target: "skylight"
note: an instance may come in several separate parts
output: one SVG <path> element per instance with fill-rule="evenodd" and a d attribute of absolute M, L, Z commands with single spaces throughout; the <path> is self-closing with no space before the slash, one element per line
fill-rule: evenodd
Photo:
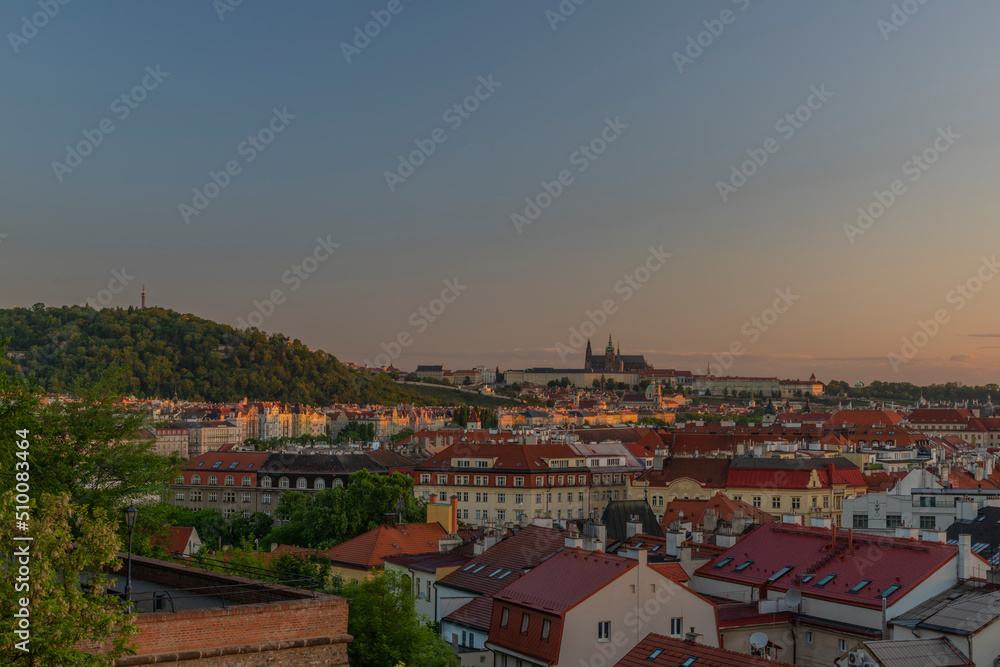
<path fill-rule="evenodd" d="M 239 461 L 234 461 L 230 464 L 229 469 L 233 469 L 237 467 L 239 463 Z"/>
<path fill-rule="evenodd" d="M 726 557 L 713 566 L 714 569 L 720 569 L 726 565 L 734 559 L 731 557 Z"/>
<path fill-rule="evenodd" d="M 747 560 L 734 568 L 734 572 L 741 572 L 748 567 L 755 561 L 752 560 Z"/>
<path fill-rule="evenodd" d="M 479 572 L 485 568 L 485 565 L 480 565 L 480 566 L 471 572 L 474 574 L 475 574 Z"/>
<path fill-rule="evenodd" d="M 468 571 L 477 566 L 479 564 L 474 562 L 464 568 L 463 567 L 463 571 Z"/>
<path fill-rule="evenodd" d="M 814 587 L 823 587 L 830 582 L 838 575 L 834 574 L 829 574 L 824 576 L 821 580 L 814 585 Z"/>
<path fill-rule="evenodd" d="M 501 568 L 496 570 L 487 577 L 490 578 L 491 578 L 495 576 L 503 571 L 503 568 Z"/>
<path fill-rule="evenodd" d="M 782 568 L 769 577 L 767 580 L 768 583 L 773 583 L 780 579 L 794 569 L 794 566 L 787 566 Z"/>
<path fill-rule="evenodd" d="M 807 583 L 813 579 L 815 577 L 812 575 L 806 575 L 802 577 L 801 582 L 803 583 Z"/>
<path fill-rule="evenodd" d="M 664 649 L 660 648 L 657 648 L 651 653 L 647 659 L 652 660 L 656 658 L 662 653 Z"/>
<path fill-rule="evenodd" d="M 856 594 L 858 593 L 873 581 L 866 579 L 860 582 L 850 589 L 848 593 Z"/>
<path fill-rule="evenodd" d="M 512 573 L 512 570 L 508 570 L 503 574 L 498 577 L 498 580 L 500 580 Z"/>
<path fill-rule="evenodd" d="M 901 588 L 901 586 L 897 584 L 893 584 L 888 588 L 877 596 L 875 597 L 882 598 L 887 598 Z"/>
<path fill-rule="evenodd" d="M 692 657 L 688 657 L 683 663 L 682 662 L 680 667 L 691 667 L 695 662 L 697 658 L 693 656 L 690 656 Z"/>
<path fill-rule="evenodd" d="M 217 461 L 213 464 L 212 468 L 214 469 L 219 467 L 222 463 L 222 461 Z"/>

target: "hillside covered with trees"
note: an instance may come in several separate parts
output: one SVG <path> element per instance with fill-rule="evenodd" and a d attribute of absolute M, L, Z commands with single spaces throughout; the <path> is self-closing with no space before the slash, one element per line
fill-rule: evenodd
<path fill-rule="evenodd" d="M 31 308 L 0 309 L 0 339 L 9 338 L 5 371 L 35 377 L 46 392 L 67 392 L 79 386 L 92 386 L 114 368 L 123 376 L 121 391 L 143 398 L 155 397 L 232 403 L 240 399 L 298 402 L 313 405 L 328 405 L 332 403 L 435 405 L 446 403 L 413 387 L 398 384 L 385 373 L 370 373 L 349 368 L 324 351 L 311 350 L 299 341 L 278 334 L 268 335 L 255 329 L 240 331 L 223 324 L 162 308 L 97 310 L 78 306 L 46 307 L 39 303 Z M 463 392 L 471 400 L 477 395 Z"/>

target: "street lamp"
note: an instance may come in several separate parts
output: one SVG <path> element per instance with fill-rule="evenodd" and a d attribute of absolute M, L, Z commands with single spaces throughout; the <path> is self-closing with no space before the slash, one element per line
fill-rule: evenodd
<path fill-rule="evenodd" d="M 131 505 L 124 510 L 126 524 L 129 528 L 129 540 L 128 549 L 127 576 L 125 590 L 126 603 L 131 601 L 131 561 L 132 537 L 138 513 L 138 509 Z"/>

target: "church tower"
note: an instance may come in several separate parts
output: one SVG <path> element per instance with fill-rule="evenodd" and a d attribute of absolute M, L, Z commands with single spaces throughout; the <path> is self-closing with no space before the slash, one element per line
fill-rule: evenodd
<path fill-rule="evenodd" d="M 615 349 L 610 334 L 608 344 L 605 350 L 603 370 L 608 371 L 612 371 L 616 368 L 614 367 L 615 355 Z"/>
<path fill-rule="evenodd" d="M 590 341 L 588 338 L 587 345 L 585 355 L 584 370 L 590 371 L 593 370 L 592 350 Z"/>

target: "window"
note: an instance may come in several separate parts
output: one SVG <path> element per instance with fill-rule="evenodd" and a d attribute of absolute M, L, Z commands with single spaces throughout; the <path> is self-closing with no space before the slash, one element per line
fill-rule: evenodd
<path fill-rule="evenodd" d="M 420 484 L 430 484 L 430 474 L 428 473 L 426 474 L 421 474 L 420 477 Z"/>
<path fill-rule="evenodd" d="M 772 496 L 771 503 L 772 501 L 771 509 L 780 509 L 781 505 L 781 496 Z"/>
<path fill-rule="evenodd" d="M 542 640 L 546 640 L 549 639 L 551 622 L 547 618 L 543 622 L 541 637 Z"/>
<path fill-rule="evenodd" d="M 853 594 L 857 594 L 870 584 L 871 580 L 864 579 L 860 582 L 850 589 L 849 593 Z"/>
<path fill-rule="evenodd" d="M 835 574 L 829 574 L 824 576 L 821 580 L 814 585 L 814 587 L 818 587 L 822 588 L 835 579 L 837 575 Z"/>
<path fill-rule="evenodd" d="M 523 495 L 522 493 L 518 493 L 514 495 L 515 503 L 516 504 L 518 505 L 523 504 Z"/>
<path fill-rule="evenodd" d="M 300 489 L 306 489 L 308 488 L 306 479 L 301 477 L 297 479 L 297 488 Z"/>
<path fill-rule="evenodd" d="M 838 652 L 843 653 L 847 651 L 847 641 L 844 639 L 839 639 L 838 642 Z"/>
<path fill-rule="evenodd" d="M 231 503 L 235 502 L 236 498 L 235 492 L 224 492 L 224 502 Z"/>
<path fill-rule="evenodd" d="M 726 557 L 713 566 L 713 569 L 720 569 L 732 561 L 734 557 Z"/>
<path fill-rule="evenodd" d="M 887 598 L 901 588 L 901 586 L 897 584 L 893 584 L 884 591 L 877 596 L 879 598 Z"/>
<path fill-rule="evenodd" d="M 225 477 L 224 484 L 226 486 L 232 486 L 235 484 L 235 480 L 233 475 L 228 475 Z"/>
<path fill-rule="evenodd" d="M 455 475 L 455 485 L 469 485 L 469 475 Z"/>
<path fill-rule="evenodd" d="M 795 568 L 792 566 L 785 566 L 780 569 L 768 578 L 767 581 L 769 583 L 773 583 L 777 581 L 782 577 L 790 572 Z"/>
<path fill-rule="evenodd" d="M 761 506 L 761 496 L 753 496 L 752 499 L 752 506 L 755 508 L 760 508 Z"/>
<path fill-rule="evenodd" d="M 578 484 L 582 485 L 586 485 L 586 475 L 578 475 Z"/>
<path fill-rule="evenodd" d="M 919 528 L 924 529 L 934 530 L 936 527 L 936 517 L 932 515 L 928 516 L 927 515 L 923 515 L 919 517 Z"/>
<path fill-rule="evenodd" d="M 175 500 L 182 501 L 184 500 L 184 496 L 185 496 L 184 492 L 177 492 L 175 495 Z"/>
<path fill-rule="evenodd" d="M 448 483 L 448 475 L 446 474 L 439 474 L 437 478 L 438 480 L 438 484 L 441 485 L 447 485 Z"/>
<path fill-rule="evenodd" d="M 817 509 L 818 505 L 817 504 L 817 497 L 812 495 L 811 500 L 811 507 L 813 510 Z"/>
<path fill-rule="evenodd" d="M 469 517 L 469 510 L 466 509 L 462 511 L 463 515 L 463 517 L 461 518 L 468 519 Z"/>
<path fill-rule="evenodd" d="M 506 477 L 504 476 L 498 476 L 495 478 L 496 482 L 495 485 L 499 487 L 506 486 Z"/>
<path fill-rule="evenodd" d="M 251 514 L 250 510 L 244 510 L 242 513 L 242 517 L 245 519 L 249 519 L 251 515 Z"/>
<path fill-rule="evenodd" d="M 671 619 L 670 624 L 670 628 L 671 636 L 677 638 L 681 637 L 683 632 L 683 617 L 675 617 Z"/>
<path fill-rule="evenodd" d="M 506 628 L 508 623 L 509 615 L 509 608 L 503 606 L 501 617 L 501 627 Z"/>
<path fill-rule="evenodd" d="M 598 641 L 604 642 L 609 641 L 610 631 L 610 621 L 603 621 L 598 623 Z"/>
<path fill-rule="evenodd" d="M 513 479 L 513 485 L 516 487 L 523 487 L 524 485 L 524 477 L 522 476 L 515 476 Z"/>
<path fill-rule="evenodd" d="M 337 488 L 337 487 L 341 487 L 343 486 L 343 482 L 340 478 L 335 478 L 333 481 L 332 487 Z"/>
<path fill-rule="evenodd" d="M 476 467 L 481 468 L 486 468 L 490 467 L 490 462 L 481 460 L 476 462 Z"/>
<path fill-rule="evenodd" d="M 191 484 L 194 485 L 200 485 L 201 483 L 201 479 L 200 475 L 196 474 L 194 474 L 191 478 Z"/>
<path fill-rule="evenodd" d="M 247 503 L 251 502 L 251 493 L 245 491 L 242 495 L 242 502 Z"/>
<path fill-rule="evenodd" d="M 272 484 L 272 480 L 269 476 L 265 476 L 261 478 L 261 487 L 264 488 L 271 488 Z"/>
<path fill-rule="evenodd" d="M 537 487 L 544 486 L 544 477 L 542 476 L 536 476 L 535 479 L 535 484 Z"/>
<path fill-rule="evenodd" d="M 799 510 L 801 507 L 801 497 L 794 496 L 791 500 L 791 504 L 792 510 Z"/>
<path fill-rule="evenodd" d="M 530 615 L 527 613 L 522 613 L 521 620 L 521 626 L 520 633 L 526 635 L 528 628 Z"/>
<path fill-rule="evenodd" d="M 477 510 L 479 509 L 475 510 L 475 518 L 478 519 L 482 519 L 482 510 Z"/>
<path fill-rule="evenodd" d="M 282 476 L 279 480 L 279 488 L 285 489 L 289 488 L 289 482 L 287 478 Z"/>
<path fill-rule="evenodd" d="M 829 496 L 823 496 L 823 501 L 822 505 L 824 509 L 828 509 L 829 507 Z"/>
<path fill-rule="evenodd" d="M 557 493 L 557 502 L 562 502 L 562 493 Z"/>
<path fill-rule="evenodd" d="M 211 502 L 216 502 L 218 499 L 217 494 L 218 493 L 214 491 L 210 491 L 208 494 L 208 501 Z"/>
<path fill-rule="evenodd" d="M 271 494 L 269 493 L 266 493 L 262 494 L 262 504 L 271 504 Z"/>
<path fill-rule="evenodd" d="M 541 494 L 536 494 L 536 503 L 539 504 L 542 502 L 541 498 L 542 498 Z"/>
<path fill-rule="evenodd" d="M 755 560 L 747 560 L 734 568 L 734 572 L 741 572 L 752 564 Z"/>
<path fill-rule="evenodd" d="M 244 486 L 252 486 L 252 480 L 250 476 L 243 476 L 241 481 L 241 485 Z"/>
<path fill-rule="evenodd" d="M 214 475 L 210 475 L 208 478 L 208 485 L 217 485 L 217 477 Z"/>
<path fill-rule="evenodd" d="M 202 499 L 202 492 L 200 491 L 192 491 L 191 494 L 191 500 L 200 502 Z"/>
<path fill-rule="evenodd" d="M 869 528 L 869 517 L 866 515 L 853 515 L 853 527 L 858 528 Z"/>
<path fill-rule="evenodd" d="M 814 639 L 813 632 L 809 631 L 807 631 L 805 635 L 805 638 L 806 644 L 811 645 L 814 643 Z"/>
<path fill-rule="evenodd" d="M 500 521 L 505 521 L 506 515 L 506 511 L 504 510 L 498 510 L 497 513 L 497 520 Z"/>
<path fill-rule="evenodd" d="M 901 515 L 896 514 L 892 515 L 886 515 L 886 524 L 888 528 L 902 527 L 903 525 L 902 519 Z"/>
<path fill-rule="evenodd" d="M 321 490 L 325 489 L 325 481 L 322 479 L 317 479 L 314 483 L 314 488 L 317 490 Z"/>
<path fill-rule="evenodd" d="M 584 495 L 581 491 L 578 495 L 578 500 L 579 502 L 583 502 L 584 498 Z"/>

